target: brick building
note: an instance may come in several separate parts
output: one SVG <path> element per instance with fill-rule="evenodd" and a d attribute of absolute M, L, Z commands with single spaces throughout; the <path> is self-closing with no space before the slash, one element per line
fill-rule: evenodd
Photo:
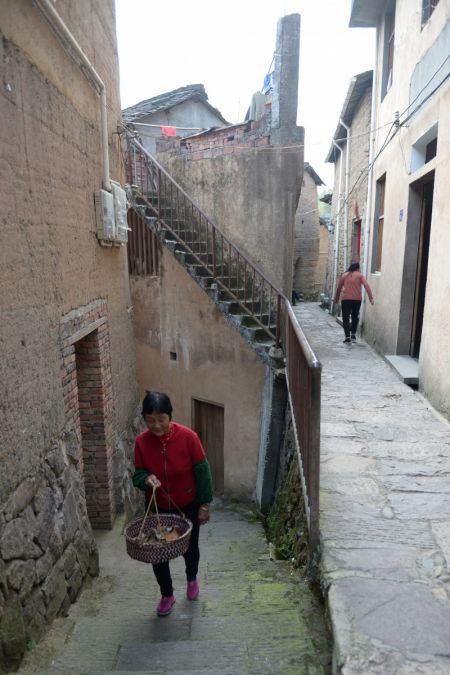
<path fill-rule="evenodd" d="M 348 267 L 351 262 L 359 262 L 364 265 L 364 233 L 366 221 L 367 181 L 373 71 L 367 71 L 356 75 L 351 79 L 339 119 L 326 160 L 334 164 L 335 168 L 331 214 L 333 228 L 328 257 L 327 284 L 327 296 L 332 297 L 336 284 L 336 280 Z"/>

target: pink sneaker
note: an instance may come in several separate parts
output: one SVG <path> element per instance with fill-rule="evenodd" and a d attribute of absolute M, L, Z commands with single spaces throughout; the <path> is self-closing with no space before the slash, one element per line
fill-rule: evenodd
<path fill-rule="evenodd" d="M 187 583 L 187 593 L 186 593 L 188 600 L 193 601 L 197 600 L 199 593 L 199 584 L 196 576 L 195 580 L 189 581 Z"/>
<path fill-rule="evenodd" d="M 170 614 L 172 610 L 172 608 L 175 603 L 175 597 L 173 593 L 171 596 L 162 596 L 156 610 L 158 616 L 166 616 Z"/>

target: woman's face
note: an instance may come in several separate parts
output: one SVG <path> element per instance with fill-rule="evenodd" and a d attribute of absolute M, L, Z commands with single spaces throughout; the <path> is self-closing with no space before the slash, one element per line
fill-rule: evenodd
<path fill-rule="evenodd" d="M 144 419 L 147 426 L 150 431 L 157 436 L 162 436 L 168 434 L 170 426 L 170 419 L 168 414 L 162 413 L 158 413 L 154 412 L 154 413 L 146 415 Z"/>

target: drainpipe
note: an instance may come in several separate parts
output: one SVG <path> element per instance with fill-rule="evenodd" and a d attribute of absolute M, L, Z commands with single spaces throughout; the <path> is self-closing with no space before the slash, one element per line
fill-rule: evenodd
<path fill-rule="evenodd" d="M 81 68 L 86 76 L 86 70 L 90 79 L 99 88 L 101 107 L 101 138 L 103 161 L 103 186 L 105 190 L 111 191 L 111 185 L 109 171 L 109 158 L 108 141 L 106 89 L 105 85 L 100 77 L 74 37 L 65 24 L 49 0 L 32 0 L 44 16 L 57 35 L 66 51 L 71 55 Z"/>
<path fill-rule="evenodd" d="M 337 278 L 339 250 L 340 219 L 341 202 L 342 188 L 342 149 L 333 138 L 333 145 L 339 150 L 340 154 L 339 184 L 338 201 L 336 221 L 335 238 L 335 248 L 333 278 L 332 298 L 331 299 L 333 304 L 335 295 Z M 332 304 L 334 310 L 334 303 L 333 305 Z"/>
<path fill-rule="evenodd" d="M 346 131 L 347 140 L 346 143 L 346 155 L 345 178 L 344 207 L 344 270 L 346 270 L 348 266 L 348 201 L 349 179 L 350 150 L 350 127 L 345 124 L 341 117 L 340 123 Z"/>
<path fill-rule="evenodd" d="M 368 172 L 368 179 L 364 229 L 364 243 L 363 254 L 364 258 L 363 271 L 364 276 L 367 278 L 368 273 L 370 225 L 372 205 L 373 162 L 375 139 L 375 117 L 376 101 L 377 79 L 376 74 L 378 69 L 375 67 L 373 71 L 371 110 L 369 147 Z M 362 289 L 363 299 L 360 314 L 360 323 L 362 328 L 364 322 L 364 317 L 366 302 L 366 293 L 364 288 Z M 377 64 L 377 45 L 375 45 L 375 64 Z"/>

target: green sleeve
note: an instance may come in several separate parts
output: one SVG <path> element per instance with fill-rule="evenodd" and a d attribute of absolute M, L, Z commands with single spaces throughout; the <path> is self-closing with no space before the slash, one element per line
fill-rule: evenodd
<path fill-rule="evenodd" d="M 211 502 L 213 498 L 213 488 L 211 472 L 209 463 L 207 459 L 205 459 L 193 466 L 194 475 L 196 483 L 197 495 L 197 501 L 199 504 L 203 504 Z"/>
<path fill-rule="evenodd" d="M 133 475 L 132 480 L 133 485 L 141 490 L 145 491 L 149 489 L 145 482 L 146 477 L 151 473 L 145 469 L 136 469 Z"/>

